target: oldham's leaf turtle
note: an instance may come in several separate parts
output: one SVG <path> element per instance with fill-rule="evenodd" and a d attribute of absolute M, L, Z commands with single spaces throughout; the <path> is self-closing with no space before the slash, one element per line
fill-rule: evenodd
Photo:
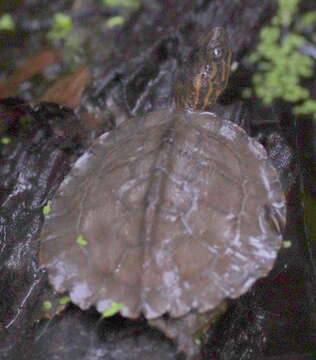
<path fill-rule="evenodd" d="M 268 274 L 272 267 L 281 244 L 285 215 L 285 199 L 277 173 L 271 163 L 264 148 L 241 128 L 209 111 L 226 85 L 229 73 L 231 55 L 226 32 L 217 26 L 201 39 L 198 46 L 176 77 L 173 107 L 127 121 L 116 129 L 99 137 L 85 154 L 78 159 L 69 175 L 63 181 L 52 204 L 41 235 L 40 263 L 48 269 L 50 282 L 58 292 L 69 292 L 72 301 L 84 310 L 93 305 L 101 312 L 110 311 L 112 304 L 120 304 L 118 309 L 124 317 L 135 318 L 142 314 L 178 341 L 179 346 L 191 358 L 197 353 L 198 342 L 188 340 L 202 324 L 192 326 L 193 318 L 205 313 L 214 315 L 227 298 L 236 298 L 246 292 L 257 279 Z M 178 324 L 183 318 L 190 329 Z"/>

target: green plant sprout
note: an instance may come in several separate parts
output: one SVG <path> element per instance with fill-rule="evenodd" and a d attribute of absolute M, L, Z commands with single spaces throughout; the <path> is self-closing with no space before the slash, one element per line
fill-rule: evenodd
<path fill-rule="evenodd" d="M 15 22 L 12 16 L 11 15 L 6 13 L 7 14 L 3 14 L 0 18 L 0 30 L 10 31 L 14 31 L 16 26 L 15 27 Z"/>
<path fill-rule="evenodd" d="M 104 6 L 110 7 L 114 7 L 123 8 L 129 11 L 133 11 L 137 10 L 140 6 L 140 1 L 138 0 L 101 0 Z M 126 13 L 125 15 L 119 15 L 113 16 L 107 19 L 106 22 L 106 26 L 109 28 L 122 25 L 125 21 L 126 17 Z"/>
<path fill-rule="evenodd" d="M 0 140 L 1 144 L 6 145 L 10 144 L 11 142 L 11 138 L 6 136 L 2 137 Z"/>
<path fill-rule="evenodd" d="M 291 247 L 292 246 L 292 242 L 290 241 L 283 241 L 283 248 L 287 249 Z"/>
<path fill-rule="evenodd" d="M 46 205 L 43 207 L 42 211 L 44 215 L 48 215 L 50 213 L 51 209 L 51 201 L 48 201 Z"/>
<path fill-rule="evenodd" d="M 48 311 L 52 309 L 52 303 L 49 301 L 44 301 L 43 304 L 43 309 L 46 311 Z"/>
<path fill-rule="evenodd" d="M 83 235 L 78 235 L 76 239 L 76 243 L 81 246 L 87 246 L 88 242 L 87 241 L 84 237 Z"/>
<path fill-rule="evenodd" d="M 294 104 L 294 112 L 297 114 L 312 115 L 316 120 L 316 101 L 312 99 L 308 90 L 302 86 L 301 81 L 312 76 L 315 63 L 312 57 L 299 51 L 299 47 L 306 43 L 305 37 L 296 31 L 289 32 L 289 26 L 295 25 L 293 20 L 294 16 L 297 12 L 299 0 L 278 0 L 278 12 L 272 20 L 270 25 L 262 29 L 260 36 L 260 41 L 256 51 L 249 57 L 250 63 L 256 63 L 259 71 L 252 78 L 256 95 L 261 99 L 265 105 L 271 105 L 275 99 L 281 98 Z M 310 14 L 306 14 L 305 17 L 309 16 L 308 21 L 316 16 L 315 10 Z M 244 95 L 247 96 L 250 91 L 245 91 Z"/>
<path fill-rule="evenodd" d="M 119 16 L 114 16 L 109 18 L 106 22 L 106 24 L 108 27 L 112 27 L 121 25 L 125 22 L 125 18 L 122 16 L 121 16 L 117 15 Z"/>
<path fill-rule="evenodd" d="M 316 11 L 309 11 L 309 12 L 302 16 L 300 20 L 301 23 L 305 25 L 309 25 L 315 23 L 316 23 Z"/>
<path fill-rule="evenodd" d="M 138 8 L 140 5 L 140 1 L 138 0 L 102 0 L 102 2 L 105 6 L 112 7 L 121 7 L 134 8 Z"/>
<path fill-rule="evenodd" d="M 278 11 L 275 17 L 273 18 L 272 23 L 286 27 L 290 26 L 291 22 L 292 24 L 293 16 L 297 13 L 299 2 L 301 0 L 278 0 Z"/>
<path fill-rule="evenodd" d="M 102 317 L 105 318 L 110 317 L 116 314 L 122 309 L 124 308 L 124 304 L 115 302 L 111 302 L 110 307 L 102 313 Z"/>
<path fill-rule="evenodd" d="M 60 305 L 65 305 L 71 301 L 69 300 L 71 300 L 69 296 L 64 296 L 60 298 L 58 302 Z"/>
<path fill-rule="evenodd" d="M 51 40 L 58 40 L 67 38 L 73 27 L 72 21 L 71 17 L 63 13 L 58 13 L 54 14 L 54 19 L 52 27 L 50 31 L 48 32 L 47 37 Z"/>

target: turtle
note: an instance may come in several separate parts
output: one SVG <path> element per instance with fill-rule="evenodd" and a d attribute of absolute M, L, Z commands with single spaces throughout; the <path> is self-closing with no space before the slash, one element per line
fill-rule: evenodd
<path fill-rule="evenodd" d="M 113 130 L 98 137 L 91 146 L 77 161 L 58 189 L 40 236 L 40 265 L 47 269 L 50 283 L 57 292 L 68 292 L 72 302 L 84 310 L 94 306 L 101 313 L 107 312 L 115 304 L 122 316 L 134 319 L 142 316 L 176 342 L 179 350 L 184 352 L 188 359 L 199 358 L 200 346 L 195 337 L 224 311 L 227 299 L 235 299 L 247 292 L 256 280 L 267 275 L 272 268 L 281 245 L 286 215 L 286 202 L 279 176 L 263 146 L 239 126 L 217 114 L 214 108 L 218 97 L 227 85 L 231 64 L 231 51 L 226 30 L 218 26 L 212 28 L 202 37 L 175 77 L 173 101 L 171 106 L 125 121 Z"/>

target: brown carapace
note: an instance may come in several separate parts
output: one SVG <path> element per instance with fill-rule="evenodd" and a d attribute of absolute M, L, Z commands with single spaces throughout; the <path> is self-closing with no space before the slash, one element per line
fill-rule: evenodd
<path fill-rule="evenodd" d="M 214 310 L 228 298 L 236 298 L 245 293 L 257 279 L 268 274 L 272 267 L 281 244 L 285 218 L 285 199 L 278 176 L 263 147 L 238 126 L 204 110 L 212 106 L 227 82 L 231 57 L 226 32 L 220 28 L 216 28 L 203 38 L 178 76 L 175 85 L 176 109 L 172 108 L 155 112 L 126 122 L 113 131 L 98 138 L 91 147 L 77 162 L 58 190 L 43 228 L 41 236 L 40 263 L 47 268 L 51 284 L 58 292 L 69 292 L 72 301 L 84 310 L 94 305 L 102 313 L 114 303 L 122 304 L 121 315 L 135 319 L 142 313 L 147 319 L 156 319 L 166 313 L 170 319 L 184 317 L 195 312 L 201 314 Z M 177 339 L 181 349 L 191 356 L 196 353 L 198 345 L 186 337 L 175 332 L 168 332 L 169 322 L 164 331 Z"/>

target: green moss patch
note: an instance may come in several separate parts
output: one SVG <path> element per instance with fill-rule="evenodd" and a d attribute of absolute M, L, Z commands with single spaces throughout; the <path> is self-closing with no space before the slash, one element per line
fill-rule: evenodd
<path fill-rule="evenodd" d="M 87 241 L 83 235 L 78 235 L 76 239 L 76 243 L 81 246 L 87 246 L 88 242 Z"/>
<path fill-rule="evenodd" d="M 115 302 L 112 302 L 110 307 L 102 313 L 102 316 L 105 318 L 110 317 L 116 314 L 122 309 L 124 308 L 124 304 Z"/>

